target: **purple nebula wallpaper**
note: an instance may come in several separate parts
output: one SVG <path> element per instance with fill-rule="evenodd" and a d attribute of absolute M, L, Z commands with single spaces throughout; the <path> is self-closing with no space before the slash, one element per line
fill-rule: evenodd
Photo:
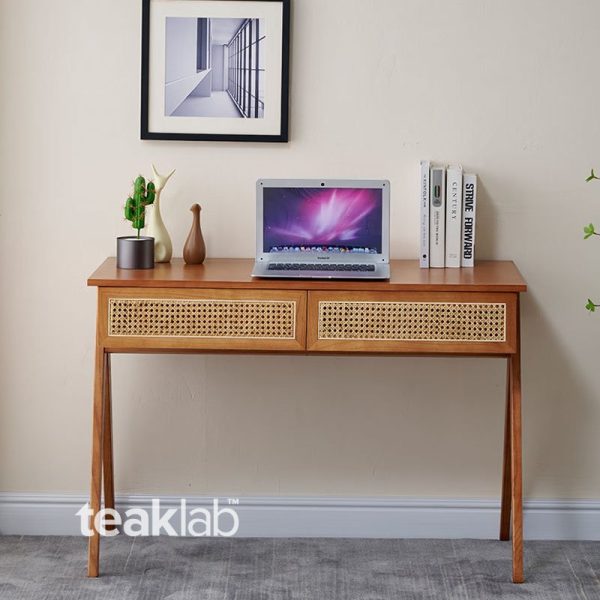
<path fill-rule="evenodd" d="M 382 189 L 328 188 L 265 188 L 263 194 L 264 252 L 282 252 L 299 251 L 380 253 L 382 245 Z"/>

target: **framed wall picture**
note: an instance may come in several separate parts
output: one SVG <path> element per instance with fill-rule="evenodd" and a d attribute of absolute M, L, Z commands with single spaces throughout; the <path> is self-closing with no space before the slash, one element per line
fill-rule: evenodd
<path fill-rule="evenodd" d="M 142 30 L 141 133 L 141 139 L 288 142 L 289 35 L 290 27 L 290 0 L 143 0 Z"/>

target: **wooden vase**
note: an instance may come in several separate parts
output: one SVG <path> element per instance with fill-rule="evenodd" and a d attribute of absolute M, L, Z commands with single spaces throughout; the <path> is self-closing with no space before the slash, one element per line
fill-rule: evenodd
<path fill-rule="evenodd" d="M 200 225 L 200 215 L 201 207 L 197 204 L 193 204 L 190 209 L 193 214 L 193 219 L 192 226 L 184 246 L 183 253 L 183 257 L 186 264 L 201 264 L 204 262 L 206 255 L 206 249 Z"/>

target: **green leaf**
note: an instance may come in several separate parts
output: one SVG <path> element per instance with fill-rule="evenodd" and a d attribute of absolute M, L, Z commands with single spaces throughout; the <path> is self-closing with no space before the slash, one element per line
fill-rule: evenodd
<path fill-rule="evenodd" d="M 136 192 L 140 192 L 143 194 L 145 190 L 146 182 L 144 177 L 140 175 L 135 179 L 134 184 L 134 191 Z"/>
<path fill-rule="evenodd" d="M 132 224 L 133 228 L 138 230 L 143 229 L 145 225 L 144 219 L 143 215 L 142 217 L 135 218 L 132 222 Z"/>
<path fill-rule="evenodd" d="M 586 178 L 586 182 L 589 182 L 596 179 L 600 179 L 595 175 L 594 169 L 591 169 L 591 171 L 590 175 Z"/>
<path fill-rule="evenodd" d="M 135 204 L 132 198 L 128 198 L 126 202 L 125 209 L 124 213 L 127 220 L 131 220 L 134 218 L 135 214 Z"/>
<path fill-rule="evenodd" d="M 589 298 L 586 305 L 586 309 L 591 312 L 595 312 L 597 305 L 590 299 Z"/>
<path fill-rule="evenodd" d="M 590 224 L 584 227 L 584 239 L 587 239 L 596 233 L 594 225 L 591 222 Z"/>

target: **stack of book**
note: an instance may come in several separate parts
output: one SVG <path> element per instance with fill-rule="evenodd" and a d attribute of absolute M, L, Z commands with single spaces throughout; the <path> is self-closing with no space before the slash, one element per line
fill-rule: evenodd
<path fill-rule="evenodd" d="M 429 161 L 420 161 L 420 267 L 425 268 L 454 268 L 474 266 L 477 187 L 477 175 L 464 173 L 461 166 L 432 166 Z"/>

